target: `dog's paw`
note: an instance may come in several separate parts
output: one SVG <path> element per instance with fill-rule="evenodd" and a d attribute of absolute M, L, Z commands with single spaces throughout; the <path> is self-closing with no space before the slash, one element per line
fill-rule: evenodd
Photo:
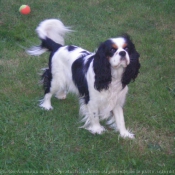
<path fill-rule="evenodd" d="M 91 126 L 87 129 L 93 134 L 102 134 L 105 130 L 105 128 L 103 126 L 99 125 L 93 125 L 95 126 Z"/>
<path fill-rule="evenodd" d="M 121 131 L 120 136 L 123 138 L 127 138 L 134 139 L 135 137 L 133 133 L 127 130 L 126 130 L 122 132 Z"/>
<path fill-rule="evenodd" d="M 50 105 L 52 104 L 45 103 L 41 103 L 39 106 L 43 109 L 48 110 L 52 110 L 54 108 Z"/>

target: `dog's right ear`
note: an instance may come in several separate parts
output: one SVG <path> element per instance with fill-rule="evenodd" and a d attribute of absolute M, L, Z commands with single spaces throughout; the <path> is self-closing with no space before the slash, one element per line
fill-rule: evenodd
<path fill-rule="evenodd" d="M 123 88 L 133 80 L 133 82 L 136 78 L 139 72 L 139 70 L 141 66 L 140 67 L 139 56 L 140 56 L 138 52 L 134 52 L 136 53 L 132 53 L 130 56 L 130 63 L 126 68 L 124 74 L 123 72 L 122 81 Z"/>
<path fill-rule="evenodd" d="M 103 90 L 104 89 L 108 89 L 110 83 L 112 78 L 111 77 L 111 67 L 109 61 L 109 51 L 111 47 L 111 41 L 108 40 L 106 41 L 100 45 L 94 57 L 94 61 L 93 66 L 95 74 L 95 80 L 94 87 L 99 91 Z"/>

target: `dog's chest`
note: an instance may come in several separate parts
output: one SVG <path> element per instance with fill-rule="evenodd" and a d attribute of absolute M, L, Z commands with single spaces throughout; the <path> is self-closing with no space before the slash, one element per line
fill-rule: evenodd
<path fill-rule="evenodd" d="M 121 98 L 122 98 L 121 94 L 123 90 L 122 87 L 122 85 L 120 81 L 116 81 L 111 83 L 108 90 L 106 90 L 102 91 L 99 99 L 99 108 L 101 112 L 99 113 L 107 113 L 113 110 L 114 108 L 117 104 L 120 99 Z"/>
<path fill-rule="evenodd" d="M 104 95 L 107 99 L 111 100 L 110 99 L 116 100 L 114 99 L 117 99 L 118 95 L 122 90 L 122 86 L 121 82 L 117 81 L 118 82 L 112 82 L 109 87 L 109 89 L 105 91 Z"/>

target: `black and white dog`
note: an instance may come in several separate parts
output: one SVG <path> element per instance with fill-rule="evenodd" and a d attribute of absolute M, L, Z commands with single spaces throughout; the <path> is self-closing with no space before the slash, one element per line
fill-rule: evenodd
<path fill-rule="evenodd" d="M 64 35 L 72 31 L 67 27 L 58 19 L 47 19 L 40 23 L 36 30 L 37 33 L 42 42 L 40 46 L 33 47 L 27 51 L 31 55 L 40 55 L 46 51 L 50 51 L 49 66 L 43 74 L 43 82 L 45 90 L 45 95 L 40 105 L 44 109 L 48 110 L 52 109 L 51 102 L 51 98 L 54 94 L 59 99 L 65 99 L 68 92 L 74 93 L 78 95 L 80 100 L 80 113 L 83 117 L 82 120 L 84 124 L 82 127 L 94 134 L 100 134 L 104 132 L 105 128 L 101 126 L 100 121 L 105 119 L 109 125 L 120 132 L 121 137 L 125 137 L 134 138 L 134 134 L 125 128 L 125 124 L 123 112 L 123 107 L 128 89 L 128 84 L 138 76 L 140 66 L 139 59 L 139 54 L 136 50 L 135 47 L 130 38 L 127 34 L 123 36 L 108 39 L 100 45 L 96 52 L 92 53 L 80 47 L 72 45 L 64 46 Z"/>

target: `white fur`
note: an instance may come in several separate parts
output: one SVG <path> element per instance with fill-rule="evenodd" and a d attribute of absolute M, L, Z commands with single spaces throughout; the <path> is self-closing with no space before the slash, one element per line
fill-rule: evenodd
<path fill-rule="evenodd" d="M 86 105 L 81 98 L 80 101 L 80 113 L 83 117 L 81 121 L 85 123 L 82 127 L 88 130 L 94 134 L 102 134 L 106 129 L 100 124 L 100 120 L 109 120 L 106 122 L 112 126 L 110 127 L 115 127 L 115 130 L 120 132 L 121 137 L 126 138 L 124 137 L 134 138 L 134 134 L 125 128 L 125 124 L 123 112 L 123 106 L 125 102 L 126 95 L 128 91 L 128 87 L 122 88 L 121 79 L 122 74 L 125 68 L 129 63 L 130 59 L 128 53 L 126 56 L 126 60 L 121 60 L 118 52 L 124 50 L 122 47 L 124 41 L 121 37 L 117 39 L 110 39 L 118 46 L 118 50 L 110 60 L 112 75 L 112 81 L 109 86 L 108 90 L 97 91 L 94 87 L 94 78 L 95 74 L 93 68 L 93 60 L 91 63 L 86 75 L 86 77 L 88 84 L 88 88 L 90 97 L 90 101 Z M 47 110 L 54 109 L 51 105 L 51 99 L 52 95 L 56 94 L 56 97 L 60 99 L 65 99 L 68 92 L 74 93 L 78 95 L 78 90 L 74 83 L 72 79 L 72 74 L 71 67 L 74 61 L 82 55 L 81 51 L 85 50 L 79 47 L 75 50 L 71 52 L 67 51 L 66 46 L 63 46 L 53 55 L 52 60 L 52 76 L 53 76 L 51 84 L 50 92 L 46 94 L 40 105 L 43 108 Z M 54 41 L 60 44 L 64 44 L 64 36 L 67 32 L 71 31 L 66 27 L 63 24 L 60 20 L 52 19 L 50 20 L 45 20 L 38 26 L 36 30 L 40 38 L 44 39 L 44 38 L 48 37 Z M 28 54 L 37 55 L 41 54 L 46 50 L 34 50 Z"/>
<path fill-rule="evenodd" d="M 65 34 L 70 32 L 71 31 L 69 27 L 64 26 L 64 25 L 60 20 L 54 19 L 48 19 L 50 20 L 45 20 L 42 22 L 40 24 L 36 29 L 36 31 L 39 37 L 44 39 L 46 36 L 51 39 L 57 43 L 62 44 L 60 45 L 64 45 L 64 38 Z"/>
<path fill-rule="evenodd" d="M 68 33 L 72 32 L 72 30 L 68 27 L 64 26 L 64 25 L 60 20 L 54 19 L 48 19 L 50 20 L 46 20 L 42 21 L 36 29 L 36 33 L 37 33 L 39 38 L 44 39 L 47 37 L 51 39 L 55 42 L 59 44 L 64 45 L 65 41 L 64 40 L 65 35 Z M 42 54 L 47 51 L 47 49 L 39 47 L 40 46 L 35 46 L 26 51 L 29 55 L 33 55 L 38 56 Z"/>

